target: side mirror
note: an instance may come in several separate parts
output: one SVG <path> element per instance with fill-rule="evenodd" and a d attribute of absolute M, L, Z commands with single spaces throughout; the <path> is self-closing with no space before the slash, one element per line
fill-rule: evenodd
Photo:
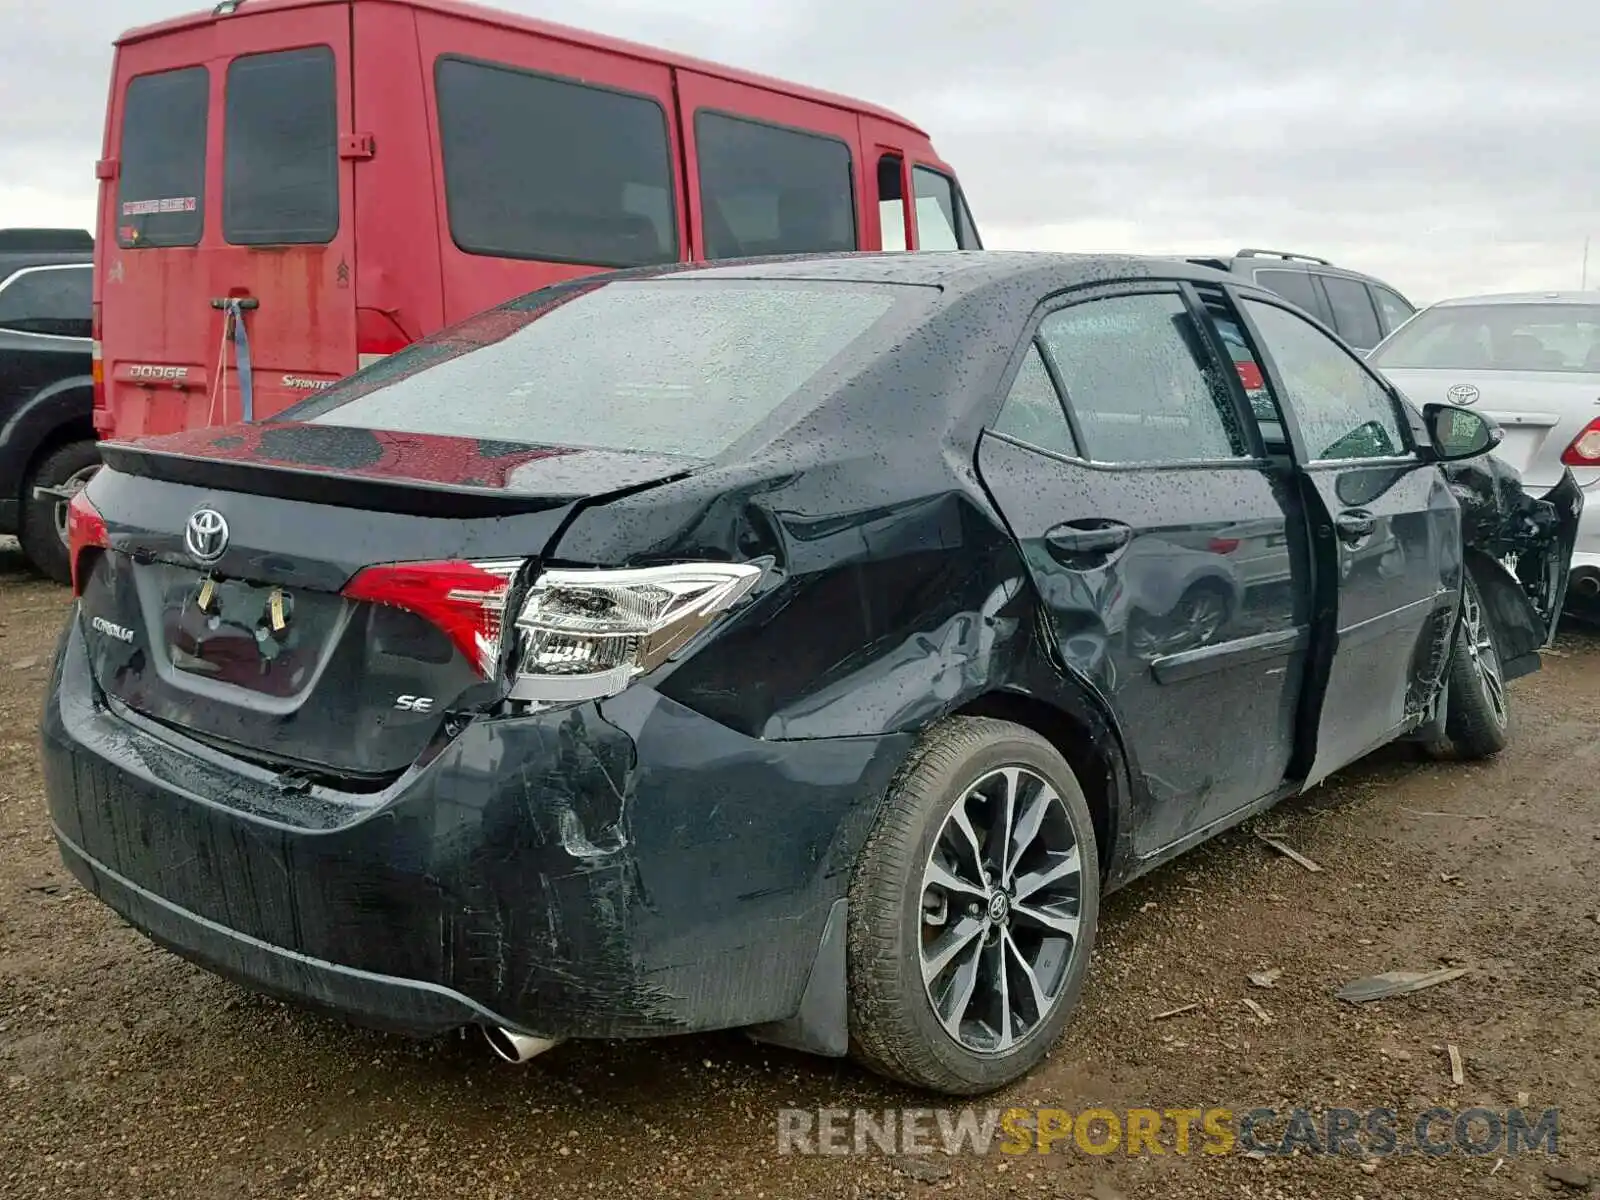
<path fill-rule="evenodd" d="M 1482 414 L 1448 404 L 1430 403 L 1424 407 L 1423 413 L 1436 459 L 1440 461 L 1458 461 L 1480 456 L 1494 449 L 1504 439 L 1504 430 L 1495 422 Z"/>

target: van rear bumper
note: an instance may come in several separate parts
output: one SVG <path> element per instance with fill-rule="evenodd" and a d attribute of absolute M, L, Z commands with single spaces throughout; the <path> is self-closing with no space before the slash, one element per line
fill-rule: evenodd
<path fill-rule="evenodd" d="M 63 860 L 85 887 L 161 946 L 251 988 L 376 1027 L 427 1036 L 463 1024 L 490 1024 L 549 1038 L 639 1037 L 782 1022 L 798 1012 L 833 911 L 908 740 L 901 736 L 770 742 L 745 737 L 639 686 L 605 703 L 527 717 L 482 718 L 468 725 L 434 760 L 372 797 L 282 790 L 276 777 L 108 706 L 93 680 L 77 618 L 63 635 L 41 729 L 47 800 Z"/>

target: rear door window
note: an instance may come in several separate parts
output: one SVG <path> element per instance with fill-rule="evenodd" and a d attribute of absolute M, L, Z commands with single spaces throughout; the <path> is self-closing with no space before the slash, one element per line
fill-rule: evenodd
<path fill-rule="evenodd" d="M 1254 280 L 1257 285 L 1274 292 L 1327 324 L 1332 324 L 1332 314 L 1315 278 L 1306 271 L 1269 269 L 1255 271 Z"/>
<path fill-rule="evenodd" d="M 857 248 L 852 159 L 849 147 L 840 140 L 704 110 L 694 116 L 706 256 L 713 259 L 758 255 L 849 251 Z"/>
<path fill-rule="evenodd" d="M 1077 456 L 1079 452 L 1058 393 L 1036 342 L 1031 344 L 993 428 L 996 432 L 1028 444 L 1065 456 Z"/>
<path fill-rule="evenodd" d="M 0 286 L 0 328 L 15 332 L 88 339 L 91 335 L 91 267 L 83 266 L 33 268 L 20 271 Z"/>
<path fill-rule="evenodd" d="M 230 244 L 324 244 L 333 240 L 339 229 L 339 175 L 336 64 L 331 47 L 316 47 L 238 57 L 230 64 L 227 76 L 225 129 L 223 231 Z"/>
<path fill-rule="evenodd" d="M 209 73 L 204 66 L 196 66 L 132 78 L 124 94 L 119 155 L 117 233 L 119 245 L 126 249 L 193 246 L 200 242 L 203 226 L 207 128 L 209 104 Z"/>
<path fill-rule="evenodd" d="M 1334 316 L 1334 325 L 1347 342 L 1358 349 L 1371 349 L 1381 339 L 1382 333 L 1370 294 L 1363 282 L 1339 276 L 1323 275 L 1321 279 Z"/>
<path fill-rule="evenodd" d="M 1090 460 L 1111 463 L 1175 463 L 1224 460 L 1247 456 L 1246 444 L 1227 383 L 1217 370 L 1200 331 L 1182 298 L 1173 292 L 1111 297 L 1078 304 L 1047 315 L 1037 333 L 1063 385 Z"/>
<path fill-rule="evenodd" d="M 1409 319 L 1416 312 L 1411 305 L 1395 292 L 1379 285 L 1372 285 L 1372 292 L 1381 314 L 1385 333 L 1391 332 Z"/>
<path fill-rule="evenodd" d="M 617 268 L 673 262 L 679 260 L 674 177 L 666 116 L 660 104 L 651 98 L 539 75 L 512 67 L 443 57 L 435 69 L 447 207 L 452 237 L 458 247 L 469 254 Z"/>

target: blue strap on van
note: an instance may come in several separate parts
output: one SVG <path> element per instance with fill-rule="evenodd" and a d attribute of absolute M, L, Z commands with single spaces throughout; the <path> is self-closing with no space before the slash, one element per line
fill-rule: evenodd
<path fill-rule="evenodd" d="M 230 303 L 229 318 L 233 324 L 235 356 L 241 395 L 242 418 L 245 423 L 253 423 L 253 380 L 248 333 L 240 299 L 233 299 Z"/>
<path fill-rule="evenodd" d="M 227 297 L 213 300 L 211 305 L 224 313 L 223 341 L 224 355 L 229 341 L 233 343 L 236 370 L 240 386 L 243 423 L 253 423 L 253 376 L 248 333 L 244 313 L 259 307 L 259 300 L 249 297 Z M 220 368 L 225 371 L 225 365 Z"/>

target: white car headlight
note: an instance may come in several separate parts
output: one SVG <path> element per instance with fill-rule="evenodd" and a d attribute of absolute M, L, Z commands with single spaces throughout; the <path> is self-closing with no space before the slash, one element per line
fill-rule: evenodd
<path fill-rule="evenodd" d="M 539 574 L 515 621 L 517 652 L 511 699 L 549 704 L 573 703 L 618 694 L 640 675 L 653 670 L 756 587 L 764 568 L 746 564 L 695 563 L 635 569 L 554 569 Z"/>

